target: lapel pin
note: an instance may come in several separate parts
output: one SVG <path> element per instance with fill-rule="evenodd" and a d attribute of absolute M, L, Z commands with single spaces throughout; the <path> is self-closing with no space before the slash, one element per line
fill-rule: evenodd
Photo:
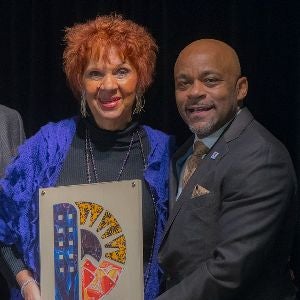
<path fill-rule="evenodd" d="M 212 159 L 216 159 L 216 158 L 219 154 L 219 152 L 216 152 L 216 151 L 212 153 L 211 158 Z"/>

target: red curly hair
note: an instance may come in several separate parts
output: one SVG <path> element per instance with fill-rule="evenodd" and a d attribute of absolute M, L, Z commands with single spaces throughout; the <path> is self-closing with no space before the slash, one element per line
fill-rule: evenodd
<path fill-rule="evenodd" d="M 130 20 L 124 19 L 122 15 L 115 15 L 109 15 L 99 16 L 94 19 L 81 24 L 76 24 L 73 26 L 65 29 L 65 35 L 64 39 L 66 46 L 63 55 L 64 70 L 71 89 L 76 98 L 80 99 L 83 74 L 90 60 L 99 60 L 102 53 L 102 59 L 108 59 L 108 53 L 111 47 L 115 47 L 119 52 L 122 59 L 128 59 L 135 68 L 138 75 L 138 90 L 142 94 L 152 83 L 156 60 L 156 55 L 158 47 L 154 39 L 146 29 Z"/>

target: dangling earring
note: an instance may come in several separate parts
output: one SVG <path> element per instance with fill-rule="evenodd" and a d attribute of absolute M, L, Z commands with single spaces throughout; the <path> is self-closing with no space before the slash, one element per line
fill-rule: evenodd
<path fill-rule="evenodd" d="M 86 118 L 87 114 L 86 105 L 86 94 L 85 90 L 83 90 L 81 96 L 80 108 L 80 112 L 83 118 Z"/>
<path fill-rule="evenodd" d="M 141 94 L 137 93 L 136 96 L 136 100 L 135 107 L 133 111 L 133 114 L 138 114 L 142 112 L 143 111 L 144 111 L 145 102 L 145 98 L 143 94 Z"/>

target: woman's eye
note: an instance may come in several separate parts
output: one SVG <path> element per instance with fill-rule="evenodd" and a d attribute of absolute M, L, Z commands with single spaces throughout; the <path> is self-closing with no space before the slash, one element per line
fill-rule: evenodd
<path fill-rule="evenodd" d="M 88 77 L 93 79 L 97 79 L 103 77 L 103 75 L 100 71 L 92 70 L 94 71 L 90 71 L 88 74 Z"/>
<path fill-rule="evenodd" d="M 116 72 L 117 77 L 122 78 L 126 76 L 129 72 L 130 71 L 126 68 L 120 68 L 122 69 L 118 69 Z"/>

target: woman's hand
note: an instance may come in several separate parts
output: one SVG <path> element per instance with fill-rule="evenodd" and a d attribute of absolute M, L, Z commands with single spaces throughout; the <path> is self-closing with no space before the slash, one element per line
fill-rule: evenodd
<path fill-rule="evenodd" d="M 22 296 L 26 300 L 41 300 L 41 296 L 40 289 L 38 285 L 38 284 L 33 277 L 32 273 L 28 270 L 22 270 L 16 275 L 16 279 L 20 287 Z"/>
<path fill-rule="evenodd" d="M 24 287 L 23 292 L 23 296 L 25 300 L 41 300 L 41 296 L 39 287 L 35 280 L 32 281 Z"/>

